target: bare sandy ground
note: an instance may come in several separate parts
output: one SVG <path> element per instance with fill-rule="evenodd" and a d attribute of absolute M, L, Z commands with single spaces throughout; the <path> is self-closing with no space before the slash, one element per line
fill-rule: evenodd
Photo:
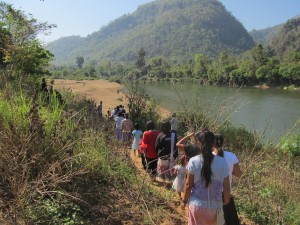
<path fill-rule="evenodd" d="M 73 93 L 83 95 L 90 99 L 94 100 L 98 106 L 101 100 L 103 103 L 103 112 L 105 113 L 108 109 L 108 108 L 112 109 L 116 106 L 122 104 L 126 109 L 127 104 L 127 100 L 124 94 L 120 90 L 124 87 L 119 84 L 114 82 L 110 82 L 106 80 L 81 80 L 83 81 L 70 80 L 56 79 L 54 84 L 54 88 L 61 89 L 71 90 Z M 164 118 L 170 116 L 170 112 L 161 106 L 157 108 L 158 113 Z"/>

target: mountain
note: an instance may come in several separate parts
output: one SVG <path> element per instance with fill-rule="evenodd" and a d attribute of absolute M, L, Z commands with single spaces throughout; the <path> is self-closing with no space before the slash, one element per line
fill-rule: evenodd
<path fill-rule="evenodd" d="M 49 44 L 49 50 L 54 54 L 56 59 L 55 64 L 74 64 L 77 56 L 83 56 L 86 61 L 91 61 L 102 62 L 106 61 L 117 62 L 133 62 L 137 57 L 137 53 L 140 48 L 144 48 L 147 58 L 160 56 L 173 62 L 186 62 L 194 58 L 195 54 L 203 54 L 211 57 L 215 57 L 222 51 L 226 51 L 229 53 L 238 54 L 247 50 L 254 46 L 254 41 L 239 21 L 226 10 L 222 3 L 217 0 L 159 0 L 139 6 L 137 10 L 131 14 L 124 15 L 110 23 L 106 26 L 82 39 L 76 37 L 59 39 Z"/>
<path fill-rule="evenodd" d="M 270 41 L 270 45 L 275 51 L 278 55 L 282 56 L 286 54 L 286 53 L 295 52 L 300 52 L 300 17 L 298 16 L 294 18 L 287 21 L 282 27 L 279 31 L 276 37 L 275 37 Z"/>
<path fill-rule="evenodd" d="M 265 45 L 267 45 L 272 39 L 277 36 L 279 31 L 283 26 L 283 24 L 281 24 L 271 27 L 259 30 L 253 29 L 255 30 L 250 31 L 249 33 L 252 37 L 255 42 L 258 43 Z"/>

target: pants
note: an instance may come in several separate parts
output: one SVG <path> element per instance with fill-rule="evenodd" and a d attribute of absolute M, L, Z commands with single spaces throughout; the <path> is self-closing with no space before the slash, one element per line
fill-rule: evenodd
<path fill-rule="evenodd" d="M 237 212 L 234 201 L 233 197 L 231 195 L 230 200 L 230 201 L 227 205 L 223 206 L 224 216 L 226 225 L 240 225 L 240 222 L 238 217 Z"/>
<path fill-rule="evenodd" d="M 146 159 L 144 153 L 139 154 L 141 155 L 141 160 L 144 170 L 148 169 L 147 168 Z"/>
<path fill-rule="evenodd" d="M 147 169 L 151 176 L 154 177 L 156 176 L 157 164 L 157 158 L 146 158 L 147 165 Z"/>

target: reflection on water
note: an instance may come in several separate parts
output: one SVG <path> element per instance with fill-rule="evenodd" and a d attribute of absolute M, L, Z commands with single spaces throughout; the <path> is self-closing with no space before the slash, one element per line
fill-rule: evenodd
<path fill-rule="evenodd" d="M 183 94 L 189 103 L 194 103 L 193 98 L 197 97 L 203 106 L 208 107 L 212 105 L 216 108 L 221 107 L 221 103 L 225 100 L 232 97 L 234 97 L 229 104 L 233 104 L 236 111 L 231 118 L 232 123 L 239 126 L 244 126 L 249 130 L 255 130 L 261 133 L 268 127 L 266 131 L 267 138 L 275 139 L 280 135 L 290 129 L 300 117 L 300 91 L 290 91 L 279 89 L 271 89 L 243 88 L 222 87 L 208 86 L 201 86 L 189 83 L 185 83 L 183 84 L 176 84 L 177 90 L 181 90 Z M 147 84 L 147 89 L 158 101 L 161 106 L 173 111 L 180 111 L 181 103 L 172 84 L 168 83 L 155 83 L 151 84 Z M 192 104 L 190 107 L 194 107 Z"/>

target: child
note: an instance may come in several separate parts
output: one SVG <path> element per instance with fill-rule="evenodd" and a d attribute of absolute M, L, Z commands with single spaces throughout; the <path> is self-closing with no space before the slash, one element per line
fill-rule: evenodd
<path fill-rule="evenodd" d="M 135 123 L 134 126 L 134 130 L 132 132 L 133 141 L 132 145 L 132 149 L 135 156 L 139 156 L 139 152 L 140 148 L 139 144 L 143 133 L 142 132 L 140 129 L 139 124 Z"/>
<path fill-rule="evenodd" d="M 185 191 L 184 190 L 186 178 L 186 166 L 187 164 L 185 155 L 180 158 L 180 164 L 175 166 L 174 168 L 175 170 L 176 177 L 173 183 L 173 189 L 178 193 L 180 201 L 182 200 L 181 196 L 181 192 Z"/>

